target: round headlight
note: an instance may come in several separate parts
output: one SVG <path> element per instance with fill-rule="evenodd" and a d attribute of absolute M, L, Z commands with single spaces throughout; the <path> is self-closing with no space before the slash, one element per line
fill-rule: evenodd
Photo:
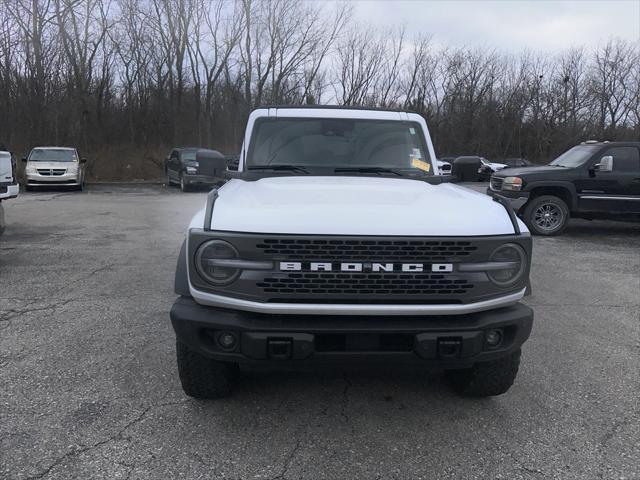
<path fill-rule="evenodd" d="M 525 272 L 526 268 L 526 254 L 522 248 L 516 244 L 509 243 L 498 247 L 493 253 L 490 258 L 490 262 L 504 262 L 510 265 L 503 269 L 487 271 L 487 274 L 493 283 L 501 287 L 508 287 L 513 285 L 519 281 Z"/>
<path fill-rule="evenodd" d="M 240 274 L 240 269 L 223 265 L 225 260 L 239 259 L 239 254 L 235 247 L 226 241 L 220 240 L 210 240 L 201 245 L 198 249 L 196 254 L 195 261 L 196 268 L 199 274 L 208 282 L 215 285 L 225 285 L 235 281 Z M 216 262 L 221 259 L 223 262 Z"/>

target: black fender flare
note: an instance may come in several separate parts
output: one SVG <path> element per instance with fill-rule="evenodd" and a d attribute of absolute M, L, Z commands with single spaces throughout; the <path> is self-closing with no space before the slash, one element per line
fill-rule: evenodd
<path fill-rule="evenodd" d="M 186 252 L 186 238 L 182 244 L 177 261 L 174 283 L 174 290 L 177 295 L 187 297 L 191 297 L 189 287 Z"/>

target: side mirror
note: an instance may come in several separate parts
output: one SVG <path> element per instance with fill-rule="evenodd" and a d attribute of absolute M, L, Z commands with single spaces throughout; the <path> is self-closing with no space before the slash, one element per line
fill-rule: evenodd
<path fill-rule="evenodd" d="M 478 157 L 457 157 L 452 163 L 451 176 L 462 182 L 478 181 L 479 171 L 483 166 L 483 165 Z"/>
<path fill-rule="evenodd" d="M 600 161 L 600 163 L 595 165 L 595 170 L 599 172 L 611 172 L 613 169 L 613 156 L 607 155 L 609 156 L 603 156 Z"/>
<path fill-rule="evenodd" d="M 87 163 L 87 159 L 88 158 L 84 157 L 80 159 L 80 163 Z"/>
<path fill-rule="evenodd" d="M 201 149 L 196 152 L 196 161 L 199 163 L 198 172 L 205 175 L 216 178 L 219 183 L 224 183 L 227 169 L 227 162 L 225 157 L 219 152 L 215 150 Z"/>

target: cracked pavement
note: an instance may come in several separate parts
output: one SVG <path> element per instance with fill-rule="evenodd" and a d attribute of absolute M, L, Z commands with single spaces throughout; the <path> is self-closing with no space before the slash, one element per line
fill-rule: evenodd
<path fill-rule="evenodd" d="M 247 372 L 232 398 L 209 402 L 194 401 L 181 392 L 175 363 L 174 338 L 167 313 L 175 297 L 172 290 L 175 262 L 184 231 L 192 214 L 204 203 L 206 192 L 184 194 L 160 186 L 92 186 L 85 193 L 29 192 L 5 204 L 7 230 L 0 240 L 0 479 L 102 478 L 106 479 L 205 478 L 246 479 L 386 479 L 477 478 L 640 479 L 640 223 L 573 221 L 563 237 L 534 239 L 533 295 L 525 301 L 535 309 L 536 318 L 531 338 L 524 346 L 521 370 L 514 387 L 502 397 L 478 400 L 458 398 L 448 389 L 440 373 L 404 367 L 296 372 Z"/>

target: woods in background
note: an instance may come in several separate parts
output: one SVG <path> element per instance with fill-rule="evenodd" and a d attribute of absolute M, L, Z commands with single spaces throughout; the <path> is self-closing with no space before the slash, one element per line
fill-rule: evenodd
<path fill-rule="evenodd" d="M 614 38 L 594 49 L 576 48 L 549 55 L 526 50 L 517 54 L 477 47 L 441 47 L 427 32 L 410 39 L 401 27 L 382 30 L 357 23 L 348 4 L 284 0 L 0 0 L 0 140 L 21 156 L 35 145 L 74 145 L 89 157 L 89 174 L 95 178 L 137 178 L 158 175 L 166 149 L 175 145 L 202 145 L 230 153 L 238 152 L 249 110 L 264 104 L 338 104 L 410 109 L 426 117 L 438 155 L 480 154 L 490 159 L 520 156 L 541 162 L 585 139 L 640 139 L 640 45 Z"/>

